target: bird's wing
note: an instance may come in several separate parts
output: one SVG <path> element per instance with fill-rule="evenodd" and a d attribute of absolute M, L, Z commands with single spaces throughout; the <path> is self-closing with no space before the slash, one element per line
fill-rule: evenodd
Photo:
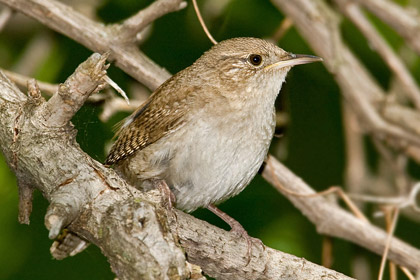
<path fill-rule="evenodd" d="M 110 152 L 106 160 L 106 164 L 114 164 L 123 159 L 131 155 L 136 151 L 144 148 L 153 143 L 178 128 L 184 123 L 185 115 L 188 111 L 185 106 L 195 95 L 196 88 L 182 88 L 176 95 L 169 91 L 170 84 L 168 88 L 164 86 L 156 90 L 144 104 L 125 120 L 125 123 L 119 131 L 117 140 L 112 147 Z"/>

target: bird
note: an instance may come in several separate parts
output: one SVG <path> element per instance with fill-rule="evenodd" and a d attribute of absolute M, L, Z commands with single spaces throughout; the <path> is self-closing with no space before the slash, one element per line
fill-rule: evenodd
<path fill-rule="evenodd" d="M 223 40 L 210 48 L 190 66 L 175 74 L 154 91 L 142 105 L 123 121 L 105 163 L 114 167 L 131 184 L 145 191 L 155 189 L 162 181 L 174 196 L 175 207 L 189 213 L 199 208 L 207 208 L 220 217 L 231 226 L 232 230 L 246 236 L 246 232 L 238 222 L 216 207 L 216 205 L 241 192 L 252 180 L 265 160 L 275 129 L 275 102 L 288 72 L 294 66 L 323 60 L 317 56 L 292 54 L 263 39 L 244 37 Z"/>

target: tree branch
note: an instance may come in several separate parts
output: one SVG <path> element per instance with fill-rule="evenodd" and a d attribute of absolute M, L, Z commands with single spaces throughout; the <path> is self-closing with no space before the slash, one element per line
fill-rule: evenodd
<path fill-rule="evenodd" d="M 166 14 L 183 9 L 187 6 L 187 2 L 180 0 L 175 1 L 173 0 L 157 0 L 148 7 L 140 11 L 139 12 L 123 21 L 123 24 L 119 25 L 122 31 L 120 38 L 123 40 L 136 41 L 136 35 L 141 31 L 148 25 L 157 19 Z"/>
<path fill-rule="evenodd" d="M 157 65 L 141 52 L 133 42 L 131 43 L 120 41 L 118 36 L 121 31 L 121 25 L 114 25 L 106 26 L 100 23 L 94 21 L 77 12 L 68 6 L 57 1 L 51 0 L 0 0 L 0 2 L 39 21 L 52 29 L 69 37 L 90 49 L 97 52 L 104 53 L 110 51 L 110 60 L 115 60 L 115 64 L 127 73 L 148 87 L 153 90 L 170 77 L 169 73 Z M 179 6 L 180 0 L 167 0 L 170 2 L 177 2 L 180 9 L 184 6 Z M 148 14 L 153 13 L 149 9 Z"/>
<path fill-rule="evenodd" d="M 44 126 L 41 112 L 46 108 L 44 101 L 36 107 L 31 96 L 26 97 L 0 73 L 0 146 L 8 162 L 18 177 L 18 181 L 22 180 L 39 189 L 50 203 L 45 219 L 51 238 L 56 237 L 62 227 L 68 227 L 75 234 L 97 245 L 107 257 L 119 279 L 172 279 L 176 277 L 185 278 L 189 277 L 184 254 L 174 241 L 178 239 L 187 252 L 189 261 L 200 264 L 205 272 L 214 277 L 237 279 L 276 279 L 287 276 L 291 279 L 317 278 L 322 276 L 326 279 L 351 279 L 338 273 L 298 258 L 272 249 L 254 245 L 250 265 L 246 265 L 247 242 L 239 238 L 234 234 L 226 232 L 180 211 L 168 212 L 165 208 L 160 206 L 160 194 L 156 191 L 142 193 L 125 183 L 112 169 L 108 169 L 92 159 L 81 150 L 75 141 L 75 132 L 69 124 L 59 128 Z M 92 69 L 102 68 L 103 64 L 102 60 L 97 60 L 98 65 Z M 16 122 L 17 114 L 21 116 L 17 127 Z M 15 148 L 10 150 L 13 142 Z M 85 68 L 79 67 L 77 71 Z"/>
<path fill-rule="evenodd" d="M 247 252 L 247 243 L 244 239 L 240 239 L 234 234 L 213 226 L 201 220 L 193 219 L 187 214 L 177 210 L 177 219 L 178 225 L 171 224 L 172 231 L 177 233 L 181 244 L 185 250 L 188 257 L 188 261 L 201 266 L 203 270 L 210 276 L 219 279 L 239 280 L 248 279 L 333 279 L 351 279 L 341 274 L 319 266 L 300 258 L 266 247 L 263 249 L 259 243 L 253 243 L 250 263 L 246 265 L 248 260 L 246 256 Z"/>
<path fill-rule="evenodd" d="M 100 91 L 105 85 L 103 78 L 106 74 L 106 69 L 110 66 L 105 64 L 108 55 L 102 56 L 98 54 L 93 54 L 87 61 L 81 64 L 73 75 L 69 77 L 65 83 L 60 85 L 58 91 L 47 102 L 44 109 L 40 113 L 45 120 L 45 125 L 53 127 L 61 127 L 68 123 L 74 115 L 80 108 L 91 94 Z"/>
<path fill-rule="evenodd" d="M 294 204 L 311 222 L 315 224 L 319 233 L 331 236 L 342 238 L 350 241 L 374 252 L 380 255 L 384 252 L 387 236 L 386 232 L 376 227 L 357 218 L 320 196 L 313 197 L 299 196 L 284 191 L 282 186 L 291 192 L 308 195 L 316 194 L 312 188 L 311 188 L 298 177 L 271 156 L 270 156 L 263 173 L 264 178 L 274 186 Z M 416 249 L 394 237 L 389 249 L 389 259 L 395 263 L 406 267 L 414 271 L 420 270 L 420 250 Z"/>

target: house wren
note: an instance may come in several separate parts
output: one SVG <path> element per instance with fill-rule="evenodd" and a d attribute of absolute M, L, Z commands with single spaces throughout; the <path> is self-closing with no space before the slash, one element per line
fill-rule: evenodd
<path fill-rule="evenodd" d="M 164 180 L 176 198 L 176 207 L 187 212 L 192 211 L 199 207 L 206 207 L 230 224 L 233 229 L 238 229 L 235 221 L 213 206 L 241 192 L 256 174 L 266 157 L 275 127 L 275 100 L 290 68 L 295 65 L 321 61 L 319 57 L 307 55 L 297 55 L 287 52 L 264 40 L 253 38 L 235 38 L 221 42 L 214 46 L 190 66 L 171 77 L 154 92 L 147 101 L 125 120 L 118 134 L 118 138 L 107 157 L 106 164 L 114 164 L 130 183 L 146 190 L 154 188 L 156 180 Z"/>

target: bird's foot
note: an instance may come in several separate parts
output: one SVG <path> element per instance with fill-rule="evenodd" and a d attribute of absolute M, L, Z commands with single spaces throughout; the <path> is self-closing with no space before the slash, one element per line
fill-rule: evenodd
<path fill-rule="evenodd" d="M 246 253 L 247 260 L 246 267 L 250 262 L 251 260 L 252 246 L 253 243 L 257 243 L 262 246 L 263 250 L 265 250 L 265 246 L 261 240 L 260 239 L 249 236 L 247 232 L 239 222 L 215 206 L 211 204 L 207 207 L 207 208 L 227 223 L 231 228 L 230 232 L 231 232 L 240 237 L 244 238 L 247 242 L 247 255 Z"/>
<path fill-rule="evenodd" d="M 171 211 L 176 203 L 176 198 L 174 194 L 170 189 L 165 180 L 156 180 L 158 181 L 154 182 L 156 188 L 161 192 L 162 196 L 162 203 L 165 208 L 169 211 Z"/>

